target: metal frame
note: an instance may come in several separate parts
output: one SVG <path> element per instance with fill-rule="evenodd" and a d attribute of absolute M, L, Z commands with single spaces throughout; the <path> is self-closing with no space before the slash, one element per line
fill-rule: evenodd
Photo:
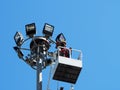
<path fill-rule="evenodd" d="M 25 42 L 31 39 L 32 39 L 33 42 L 35 43 L 36 43 L 36 44 L 35 48 L 36 46 L 37 50 L 35 54 L 34 52 L 35 56 L 34 58 L 36 61 L 36 65 L 35 66 L 33 65 L 29 62 L 28 63 L 25 57 L 19 58 L 21 59 L 30 66 L 38 72 L 36 72 L 37 76 L 37 86 L 36 84 L 37 90 L 42 90 L 42 70 L 44 69 L 43 64 L 43 62 L 45 58 L 42 54 L 40 50 L 38 49 L 42 46 L 38 45 L 37 44 L 36 42 L 35 42 L 35 38 L 38 38 L 42 36 L 33 36 L 35 37 L 25 39 L 22 43 L 21 46 L 16 46 L 21 50 L 26 50 L 32 52 L 31 49 L 27 48 L 24 48 L 22 47 Z M 32 57 L 33 58 L 31 54 L 29 59 L 32 59 L 30 60 L 32 63 L 33 59 L 30 58 Z M 43 38 L 44 38 L 44 37 L 43 36 Z M 27 56 L 26 55 L 26 57 L 27 57 Z"/>
<path fill-rule="evenodd" d="M 51 77 L 55 80 L 66 82 L 70 83 L 75 84 L 82 69 L 82 51 L 81 50 L 71 49 L 70 49 L 66 47 L 58 47 L 57 53 L 58 51 L 56 60 L 53 71 L 53 76 Z M 61 48 L 63 48 L 67 49 L 72 52 L 73 51 L 78 52 L 79 55 L 78 58 L 72 58 L 72 55 L 70 55 L 70 57 L 61 56 L 59 53 L 60 49 Z"/>
<path fill-rule="evenodd" d="M 53 55 L 52 56 L 48 54 L 50 53 L 48 51 L 49 49 L 48 47 L 48 50 L 44 50 L 45 49 L 44 45 L 38 45 L 40 44 L 35 41 L 36 39 L 40 40 L 39 39 L 43 40 L 42 39 L 47 41 L 50 46 L 51 42 L 52 44 L 56 44 L 57 43 L 50 38 L 51 37 L 41 36 L 31 36 L 33 37 L 29 37 L 22 41 L 23 42 L 19 45 L 17 45 L 17 48 L 22 51 L 22 50 L 29 51 L 30 51 L 30 54 L 29 54 L 24 57 L 25 56 L 19 57 L 21 59 L 35 70 L 36 70 L 37 79 L 36 81 L 36 85 L 37 89 L 35 90 L 42 90 L 42 71 L 46 66 L 50 66 L 48 65 L 44 65 L 45 62 L 47 58 L 47 56 L 51 57 L 51 60 L 53 60 L 51 64 L 53 65 L 54 64 L 58 62 L 55 62 L 58 57 L 56 56 L 59 56 L 59 50 L 60 48 L 64 48 L 68 49 L 70 54 L 70 58 L 72 58 L 71 51 L 73 50 L 79 52 L 80 52 L 79 59 L 80 60 L 82 61 L 82 52 L 81 50 L 66 48 L 68 47 L 63 47 L 59 46 L 57 52 L 56 54 L 56 52 L 54 53 L 52 52 Z M 31 49 L 31 46 L 30 48 L 26 48 L 22 47 L 24 43 L 28 41 L 29 40 L 31 39 L 30 45 L 30 47 L 32 42 L 34 47 Z M 48 82 L 48 88 L 46 89 L 49 89 L 50 80 L 50 76 Z M 41 51 L 41 46 L 43 50 L 43 51 L 42 53 Z M 51 70 L 50 73 L 51 75 Z M 72 86 L 70 87 L 72 88 Z M 72 90 L 74 89 L 70 89 Z"/>

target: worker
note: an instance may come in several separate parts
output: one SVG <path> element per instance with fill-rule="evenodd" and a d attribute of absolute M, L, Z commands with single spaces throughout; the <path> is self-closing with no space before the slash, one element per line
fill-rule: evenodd
<path fill-rule="evenodd" d="M 66 40 L 63 34 L 64 33 L 60 33 L 56 38 L 56 48 L 57 48 L 61 49 L 59 51 L 60 56 L 63 56 L 69 58 L 70 57 L 69 53 L 69 49 L 66 48 Z"/>

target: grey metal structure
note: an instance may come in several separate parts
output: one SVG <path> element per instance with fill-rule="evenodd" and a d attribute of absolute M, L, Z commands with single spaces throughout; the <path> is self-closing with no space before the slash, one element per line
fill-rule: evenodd
<path fill-rule="evenodd" d="M 51 44 L 56 44 L 56 42 L 50 38 L 52 35 L 54 30 L 54 26 L 53 26 L 49 24 L 45 23 L 43 30 L 43 36 L 35 36 L 36 32 L 36 30 L 35 23 L 32 23 L 25 26 L 26 30 L 26 35 L 29 37 L 26 39 L 25 40 L 20 32 L 16 32 L 15 36 L 14 37 L 16 43 L 16 47 L 15 45 L 14 49 L 17 53 L 19 58 L 21 59 L 30 66 L 37 71 L 37 80 L 36 85 L 37 89 L 35 90 L 42 90 L 42 70 L 46 67 L 52 65 L 55 67 L 52 69 L 54 70 L 50 70 L 50 75 L 52 71 L 53 71 L 53 79 L 59 81 L 67 82 L 70 83 L 75 84 L 77 80 L 79 75 L 82 68 L 82 52 L 79 50 L 71 49 L 64 47 L 59 47 L 57 50 L 57 52 L 49 52 L 49 51 Z M 62 48 L 69 49 L 70 55 L 69 59 L 63 56 L 60 56 L 60 51 L 58 51 Z M 73 59 L 71 53 L 72 51 L 76 51 L 80 53 L 80 56 L 79 54 L 78 59 Z M 50 78 L 49 76 L 48 86 L 47 90 L 49 90 Z M 62 90 L 65 88 L 61 87 L 60 90 Z M 26 47 L 26 42 L 28 45 L 27 49 Z M 73 86 L 71 86 L 71 90 L 73 90 Z M 27 53 L 25 52 L 24 54 L 24 51 L 27 51 Z"/>
<path fill-rule="evenodd" d="M 35 32 L 36 33 L 35 29 L 36 31 L 35 23 L 31 23 L 33 24 L 29 24 L 25 26 L 27 30 L 26 29 L 26 33 L 29 37 L 28 38 L 24 40 L 22 34 L 20 32 L 16 32 L 16 33 L 14 37 L 16 43 L 16 47 L 15 45 L 14 49 L 17 53 L 19 58 L 26 62 L 29 65 L 34 69 L 37 71 L 37 90 L 42 90 L 42 70 L 46 67 L 50 65 L 52 61 L 50 57 L 48 59 L 48 51 L 50 47 L 50 44 L 54 42 L 54 41 L 49 38 L 51 37 L 53 32 L 51 31 L 54 29 L 52 25 L 45 23 L 46 26 L 44 26 L 43 33 L 45 35 L 41 36 L 34 36 Z M 24 47 L 25 42 L 26 42 L 29 41 L 29 47 L 27 48 Z M 28 51 L 27 55 L 26 55 L 22 52 L 24 52 L 24 50 Z M 49 31 L 50 29 L 50 33 Z"/>

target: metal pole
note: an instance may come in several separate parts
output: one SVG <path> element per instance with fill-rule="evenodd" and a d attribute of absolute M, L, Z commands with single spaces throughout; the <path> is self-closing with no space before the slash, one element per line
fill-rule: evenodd
<path fill-rule="evenodd" d="M 42 59 L 38 56 L 40 56 L 39 53 L 40 55 L 39 47 L 37 47 L 37 60 L 36 64 L 37 68 L 37 90 L 42 90 Z"/>

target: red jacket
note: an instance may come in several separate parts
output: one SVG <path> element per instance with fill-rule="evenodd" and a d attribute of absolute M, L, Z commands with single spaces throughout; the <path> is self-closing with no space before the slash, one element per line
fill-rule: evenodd
<path fill-rule="evenodd" d="M 68 57 L 69 58 L 70 57 L 69 52 L 69 50 L 65 48 L 61 48 L 60 52 L 60 56 Z"/>

